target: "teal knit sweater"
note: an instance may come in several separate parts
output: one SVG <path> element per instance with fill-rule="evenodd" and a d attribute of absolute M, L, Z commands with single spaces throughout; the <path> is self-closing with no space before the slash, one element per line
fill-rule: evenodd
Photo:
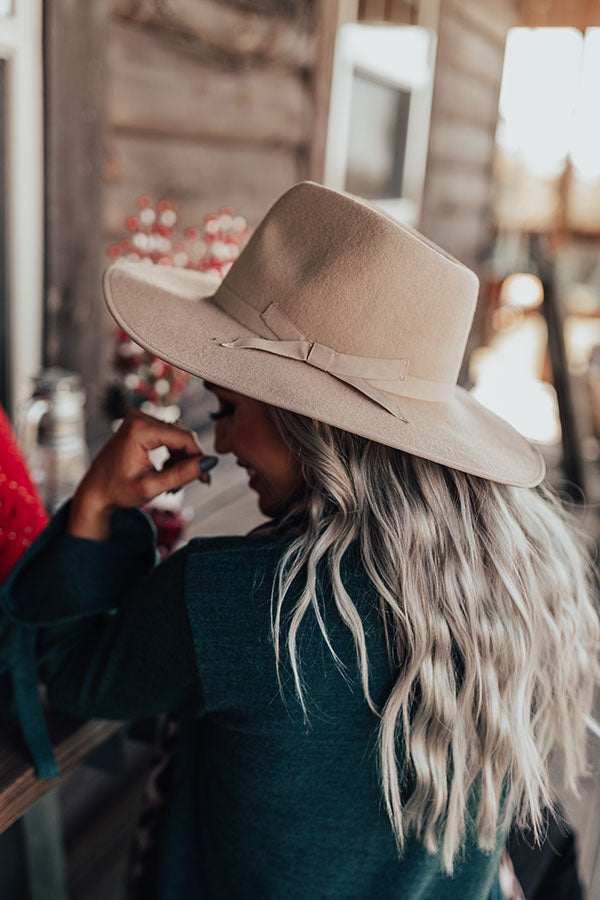
<path fill-rule="evenodd" d="M 358 680 L 353 640 L 336 613 L 326 575 L 320 577 L 320 601 L 332 643 L 346 670 L 337 668 L 310 613 L 300 626 L 299 653 L 308 706 L 308 722 L 304 721 L 285 658 L 281 670 L 283 691 L 278 687 L 270 626 L 270 589 L 285 539 L 246 536 L 195 540 L 155 568 L 152 530 L 145 516 L 132 510 L 115 513 L 111 541 L 101 543 L 64 535 L 67 509 L 63 509 L 36 541 L 3 586 L 3 657 L 13 671 L 17 704 L 25 735 L 42 777 L 56 774 L 36 690 L 37 674 L 47 683 L 49 701 L 57 708 L 84 717 L 133 719 L 171 711 L 182 719 L 172 802 L 162 822 L 156 866 L 156 899 L 167 900 L 190 898 L 385 900 L 499 900 L 498 862 L 503 836 L 492 855 L 479 852 L 470 826 L 465 851 L 452 879 L 443 874 L 439 855 L 429 855 L 420 842 L 410 837 L 400 858 L 382 802 L 377 770 L 377 717 L 368 709 Z M 373 698 L 382 705 L 392 682 L 374 591 L 353 549 L 343 559 L 342 576 L 365 624 Z"/>

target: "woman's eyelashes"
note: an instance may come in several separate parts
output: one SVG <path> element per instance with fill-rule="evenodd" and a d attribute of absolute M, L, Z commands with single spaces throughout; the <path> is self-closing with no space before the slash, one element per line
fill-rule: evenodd
<path fill-rule="evenodd" d="M 235 409 L 234 405 L 225 400 L 221 400 L 221 406 L 219 410 L 215 412 L 210 412 L 210 418 L 214 421 L 230 416 L 234 413 Z"/>

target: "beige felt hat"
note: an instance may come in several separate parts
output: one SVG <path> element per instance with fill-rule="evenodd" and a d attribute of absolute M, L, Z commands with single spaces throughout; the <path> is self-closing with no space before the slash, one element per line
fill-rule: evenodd
<path fill-rule="evenodd" d="M 490 480 L 520 486 L 534 486 L 543 479 L 545 468 L 541 454 L 505 421 L 483 407 L 456 383 L 477 300 L 478 280 L 473 272 L 412 229 L 399 224 L 365 202 L 310 182 L 291 187 L 271 208 L 216 292 L 214 280 L 196 271 L 120 261 L 108 267 L 104 279 L 105 298 L 111 313 L 125 332 L 153 354 L 194 375 L 284 409 L 291 410 L 410 453 Z"/>

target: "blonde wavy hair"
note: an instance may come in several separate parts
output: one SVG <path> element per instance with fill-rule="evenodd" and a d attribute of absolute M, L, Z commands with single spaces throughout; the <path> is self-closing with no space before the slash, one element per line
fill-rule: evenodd
<path fill-rule="evenodd" d="M 411 455 L 288 411 L 270 408 L 278 430 L 302 468 L 307 493 L 282 522 L 302 519 L 280 562 L 272 596 L 272 629 L 278 672 L 283 646 L 287 646 L 297 696 L 307 717 L 297 645 L 298 631 L 310 610 L 337 665 L 341 665 L 328 636 L 317 591 L 317 567 L 321 559 L 328 564 L 337 612 L 352 634 L 365 700 L 379 717 L 379 758 L 383 798 L 400 853 L 410 831 L 433 853 L 441 848 L 444 870 L 452 875 L 454 860 L 465 843 L 466 823 L 475 802 L 477 842 L 482 851 L 493 851 L 501 834 L 515 821 L 541 838 L 544 810 L 556 801 L 548 769 L 552 753 L 562 751 L 566 784 L 576 791 L 578 779 L 587 774 L 587 728 L 600 735 L 592 713 L 598 675 L 599 619 L 595 608 L 592 569 L 585 539 L 548 486 L 526 489 L 494 483 Z M 342 557 L 352 542 L 358 542 L 365 570 L 379 597 L 381 619 L 396 680 L 382 709 L 377 709 L 370 695 L 368 658 L 363 623 L 339 573 Z M 283 617 L 284 602 L 296 576 L 307 574 L 301 596 Z M 398 773 L 403 769 L 410 772 L 412 791 L 405 797 Z"/>

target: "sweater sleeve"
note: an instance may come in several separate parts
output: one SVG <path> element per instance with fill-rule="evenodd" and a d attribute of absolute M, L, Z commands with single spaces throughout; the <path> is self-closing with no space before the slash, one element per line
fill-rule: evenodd
<path fill-rule="evenodd" d="M 41 679 L 48 687 L 48 698 L 52 706 L 75 715 L 115 719 L 131 719 L 169 712 L 187 716 L 197 716 L 203 712 L 202 690 L 197 672 L 194 648 L 184 595 L 184 584 L 187 548 L 183 548 L 159 565 L 133 586 L 114 613 L 90 619 L 71 628 L 44 628 L 39 632 L 38 645 Z"/>
<path fill-rule="evenodd" d="M 39 677 L 47 686 L 50 705 L 77 716 L 122 719 L 143 717 L 165 712 L 199 716 L 204 708 L 184 594 L 184 574 L 188 549 L 184 548 L 156 568 L 152 527 L 144 515 L 132 510 L 120 510 L 113 518 L 110 541 L 98 542 L 64 535 L 68 509 L 62 509 L 18 564 L 1 589 L 0 602 L 10 628 L 11 662 L 17 707 L 24 734 L 42 777 L 53 777 L 57 772 L 36 689 Z"/>

